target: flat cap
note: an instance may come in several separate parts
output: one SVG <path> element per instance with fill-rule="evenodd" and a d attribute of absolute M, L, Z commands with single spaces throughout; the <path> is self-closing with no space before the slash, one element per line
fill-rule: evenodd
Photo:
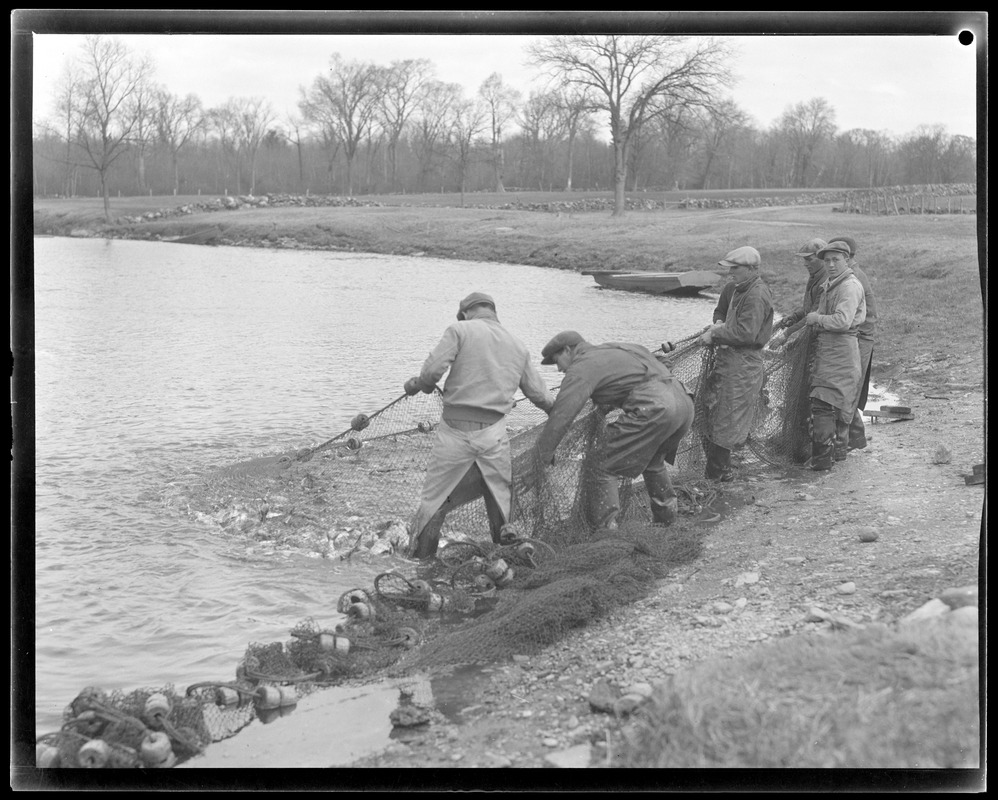
<path fill-rule="evenodd" d="M 555 363 L 555 356 L 562 350 L 567 347 L 574 346 L 585 341 L 581 335 L 575 331 L 563 331 L 554 336 L 544 347 L 541 352 L 542 358 L 541 364 L 550 365 Z"/>
<path fill-rule="evenodd" d="M 825 247 L 817 253 L 818 257 L 823 259 L 828 253 L 838 252 L 844 254 L 847 258 L 851 256 L 851 252 L 848 244 L 843 241 L 837 240 L 831 242 Z"/>
<path fill-rule="evenodd" d="M 844 242 L 850 247 L 850 256 L 855 256 L 857 249 L 857 244 L 855 240 L 848 236 L 841 236 L 837 235 L 830 238 L 828 242 Z"/>
<path fill-rule="evenodd" d="M 463 314 L 476 305 L 485 304 L 491 306 L 495 311 L 495 303 L 493 299 L 490 295 L 480 292 L 473 292 L 462 300 L 459 305 L 458 320 L 463 320 Z"/>
<path fill-rule="evenodd" d="M 808 257 L 816 256 L 815 255 L 828 244 L 825 240 L 818 238 L 813 238 L 802 245 L 797 252 L 797 256 Z"/>
<path fill-rule="evenodd" d="M 729 252 L 718 264 L 727 267 L 746 266 L 744 267 L 758 268 L 761 263 L 761 257 L 759 253 L 755 248 L 748 246 L 743 246 Z"/>

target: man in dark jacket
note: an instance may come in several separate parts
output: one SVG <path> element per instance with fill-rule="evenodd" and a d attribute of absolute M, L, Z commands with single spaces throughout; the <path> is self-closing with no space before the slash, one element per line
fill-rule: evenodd
<path fill-rule="evenodd" d="M 597 490 L 591 522 L 597 527 L 616 528 L 619 509 L 619 479 L 642 476 L 650 500 L 653 523 L 668 525 L 676 519 L 679 504 L 665 463 L 673 465 L 680 441 L 690 429 L 693 419 L 693 402 L 680 381 L 642 345 L 622 343 L 589 344 L 576 331 L 565 331 L 556 335 L 542 350 L 542 364 L 555 364 L 565 375 L 546 424 L 536 444 L 537 463 L 543 468 L 551 463 L 557 447 L 577 415 L 590 400 L 598 406 L 622 409 L 622 414 L 607 426 L 606 439 L 597 469 Z"/>
<path fill-rule="evenodd" d="M 733 476 L 730 464 L 731 450 L 745 443 L 754 424 L 764 378 L 764 364 L 761 351 L 772 336 L 774 314 L 770 290 L 757 274 L 762 258 L 756 249 L 746 246 L 731 251 L 718 264 L 729 268 L 730 280 L 735 287 L 724 321 L 716 323 L 699 338 L 702 344 L 716 346 L 715 367 L 709 379 L 711 390 L 708 401 L 708 414 L 705 448 L 707 460 L 705 474 L 708 479 L 731 481 Z"/>

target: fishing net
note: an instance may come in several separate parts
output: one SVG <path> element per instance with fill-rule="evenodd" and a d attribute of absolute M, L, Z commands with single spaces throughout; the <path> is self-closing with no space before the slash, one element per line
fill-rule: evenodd
<path fill-rule="evenodd" d="M 697 334 L 655 353 L 694 396 L 695 421 L 680 447 L 671 474 L 679 496 L 680 521 L 668 528 L 652 524 L 646 492 L 639 481 L 621 481 L 619 527 L 611 532 L 593 525 L 590 504 L 602 440 L 613 417 L 592 405 L 577 418 L 558 447 L 553 467 L 537 471 L 532 452 L 547 415 L 521 399 L 508 417 L 513 466 L 513 513 L 498 543 L 491 540 L 484 500 L 472 483 L 455 491 L 436 558 L 377 575 L 372 586 L 352 589 L 339 598 L 337 622 L 323 624 L 309 617 L 291 629 L 289 641 L 249 644 L 232 680 L 199 682 L 180 694 L 170 686 L 122 694 L 87 688 L 66 709 L 62 730 L 38 738 L 37 763 L 41 766 L 96 767 L 168 767 L 202 752 L 210 743 L 232 736 L 255 719 L 266 723 L 292 712 L 300 698 L 323 687 L 350 680 L 474 662 L 494 663 L 518 654 L 533 654 L 610 610 L 644 596 L 658 579 L 700 555 L 701 533 L 695 522 L 720 490 L 704 478 L 704 443 L 712 407 L 714 349 L 700 344 Z M 289 530 L 328 537 L 339 526 L 357 540 L 341 547 L 376 546 L 414 514 L 442 408 L 440 392 L 400 397 L 374 413 L 355 415 L 349 428 L 321 444 L 224 467 L 185 486 L 182 504 L 194 515 L 260 538 L 278 538 Z M 805 461 L 809 454 L 808 397 L 812 336 L 806 329 L 778 334 L 764 351 L 765 377 L 749 438 L 732 456 L 742 470 L 780 468 Z"/>

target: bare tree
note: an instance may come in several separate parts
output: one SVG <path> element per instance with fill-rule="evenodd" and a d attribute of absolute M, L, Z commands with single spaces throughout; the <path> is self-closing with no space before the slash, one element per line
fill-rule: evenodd
<path fill-rule="evenodd" d="M 347 195 L 353 195 L 353 166 L 357 151 L 375 117 L 380 91 L 379 70 L 375 65 L 356 61 L 345 62 L 339 54 L 334 54 L 330 61 L 329 75 L 316 77 L 310 89 L 299 106 L 306 120 L 317 123 L 325 130 L 335 133 L 336 141 L 342 144 L 347 161 Z"/>
<path fill-rule="evenodd" d="M 83 45 L 83 77 L 77 129 L 77 139 L 91 166 L 98 174 L 106 221 L 110 221 L 109 169 L 127 149 L 138 121 L 129 104 L 143 88 L 151 75 L 152 67 L 148 61 L 136 59 L 120 41 L 99 36 L 86 36 Z"/>
<path fill-rule="evenodd" d="M 539 189 L 544 190 L 546 179 L 550 187 L 550 180 L 547 175 L 548 161 L 547 153 L 550 146 L 560 138 L 564 128 L 564 120 L 560 112 L 559 98 L 556 93 L 533 91 L 520 113 L 519 121 L 529 162 L 529 174 L 533 175 Z"/>
<path fill-rule="evenodd" d="M 790 185 L 796 187 L 806 187 L 814 159 L 819 146 L 833 136 L 835 131 L 835 111 L 824 98 L 814 98 L 806 102 L 798 103 L 788 108 L 782 116 L 779 125 L 781 132 L 786 136 L 790 152 L 791 164 Z"/>
<path fill-rule="evenodd" d="M 432 80 L 434 69 L 432 63 L 426 59 L 395 61 L 381 73 L 382 89 L 379 105 L 382 126 L 386 132 L 389 164 L 389 186 L 392 191 L 398 190 L 398 144 L 410 118 L 418 106 L 428 84 Z"/>
<path fill-rule="evenodd" d="M 263 97 L 238 98 L 233 101 L 231 108 L 234 114 L 238 151 L 248 158 L 250 166 L 250 182 L 249 193 L 253 194 L 256 189 L 256 167 L 257 153 L 270 125 L 275 121 L 276 116 L 270 105 Z"/>
<path fill-rule="evenodd" d="M 655 103 L 656 99 L 668 99 L 671 105 L 708 106 L 714 102 L 714 91 L 730 79 L 724 65 L 727 49 L 724 44 L 711 39 L 674 36 L 607 36 L 550 36 L 528 48 L 533 63 L 545 68 L 560 85 L 583 87 L 592 90 L 597 109 L 607 113 L 614 155 L 614 217 L 624 214 L 628 148 L 632 137 L 651 116 L 661 112 L 662 106 Z"/>
<path fill-rule="evenodd" d="M 81 100 L 81 79 L 67 63 L 64 69 L 57 88 L 57 93 L 55 101 L 59 127 L 58 134 L 64 143 L 64 172 L 62 178 L 62 188 L 64 196 L 69 197 L 74 196 L 79 175 L 79 165 L 73 158 L 72 152 L 76 136 L 76 126 L 78 122 L 78 112 Z"/>
<path fill-rule="evenodd" d="M 452 157 L 458 168 L 459 182 L 462 208 L 465 201 L 467 171 L 474 158 L 476 141 L 487 125 L 487 110 L 474 101 L 462 101 L 454 106 L 449 132 L 449 139 L 452 149 Z"/>
<path fill-rule="evenodd" d="M 492 73 L 483 83 L 479 90 L 479 95 L 488 113 L 491 135 L 491 156 L 495 181 L 495 192 L 505 192 L 503 183 L 504 161 L 502 145 L 502 137 L 505 126 L 514 116 L 520 95 L 518 91 L 505 85 L 500 73 Z"/>
<path fill-rule="evenodd" d="M 182 99 L 163 89 L 158 93 L 156 122 L 159 141 L 169 150 L 173 177 L 173 195 L 179 194 L 179 153 L 206 124 L 200 99 L 195 94 L 189 94 Z"/>
<path fill-rule="evenodd" d="M 578 86 L 560 90 L 557 95 L 558 99 L 558 106 L 562 119 L 562 124 L 566 139 L 566 176 L 565 191 L 572 191 L 574 153 L 576 140 L 581 128 L 585 123 L 594 106 L 588 87 Z"/>
<path fill-rule="evenodd" d="M 463 88 L 458 84 L 449 84 L 438 81 L 431 81 L 426 86 L 413 117 L 414 124 L 411 141 L 418 165 L 417 187 L 424 190 L 429 176 L 434 167 L 434 162 L 442 155 L 454 117 L 456 107 L 462 100 Z"/>
<path fill-rule="evenodd" d="M 748 125 L 749 120 L 748 115 L 737 106 L 733 100 L 728 99 L 706 110 L 704 114 L 700 140 L 703 156 L 703 162 L 700 172 L 700 187 L 705 190 L 710 188 L 711 171 L 717 158 L 732 136 L 734 132 Z"/>

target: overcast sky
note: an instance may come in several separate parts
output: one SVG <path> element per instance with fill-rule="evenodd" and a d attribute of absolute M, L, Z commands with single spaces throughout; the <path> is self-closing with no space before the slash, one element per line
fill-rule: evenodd
<path fill-rule="evenodd" d="M 738 81 L 729 90 L 734 100 L 762 129 L 771 126 L 789 105 L 824 97 L 835 110 L 837 129 L 867 128 L 899 136 L 909 134 L 919 126 L 941 124 L 949 134 L 976 137 L 976 47 L 964 45 L 953 35 L 829 36 L 769 35 L 728 37 L 736 53 L 730 66 Z M 206 107 L 219 106 L 232 97 L 265 97 L 281 119 L 296 113 L 300 87 L 308 87 L 327 67 L 331 54 L 386 65 L 396 60 L 426 58 L 435 65 L 438 79 L 462 84 L 470 97 L 490 74 L 498 71 L 506 84 L 521 91 L 525 99 L 531 90 L 543 88 L 539 75 L 526 64 L 526 45 L 539 37 L 519 35 L 325 35 L 115 34 L 135 55 L 148 55 L 155 66 L 155 80 L 176 95 L 197 94 Z M 53 88 L 67 63 L 79 53 L 82 34 L 33 34 L 33 100 L 35 121 L 52 115 Z"/>

